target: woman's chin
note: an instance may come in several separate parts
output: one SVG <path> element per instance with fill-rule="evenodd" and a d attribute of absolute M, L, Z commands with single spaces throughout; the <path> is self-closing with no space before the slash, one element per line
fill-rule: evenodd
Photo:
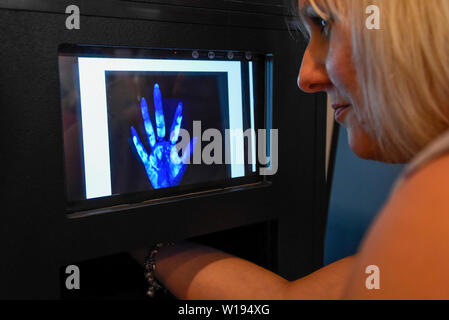
<path fill-rule="evenodd" d="M 369 135 L 364 131 L 359 129 L 355 129 L 347 128 L 348 136 L 348 141 L 350 148 L 354 154 L 363 159 L 370 160 L 383 161 L 377 145 Z"/>

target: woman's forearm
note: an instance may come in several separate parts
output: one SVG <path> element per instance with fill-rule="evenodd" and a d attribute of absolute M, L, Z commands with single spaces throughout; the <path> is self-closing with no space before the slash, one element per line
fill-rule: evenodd
<path fill-rule="evenodd" d="M 181 299 L 282 299 L 288 281 L 277 275 L 248 261 L 236 257 L 212 248 L 187 242 L 183 242 L 173 247 L 164 248 L 156 257 L 156 277 L 177 297 Z"/>
<path fill-rule="evenodd" d="M 275 299 L 334 299 L 339 297 L 341 289 L 346 281 L 347 275 L 352 265 L 352 258 L 347 258 L 326 267 L 299 280 L 291 282 L 275 274 L 248 261 L 236 257 L 215 249 L 187 242 L 181 242 L 172 247 L 165 247 L 156 255 L 156 278 L 165 285 L 170 292 L 180 299 L 248 299 L 252 300 Z M 143 263 L 144 251 L 137 258 Z"/>
<path fill-rule="evenodd" d="M 349 256 L 326 266 L 312 273 L 305 277 L 289 283 L 287 291 L 285 295 L 287 299 L 332 300 L 342 299 L 344 291 L 346 288 L 354 264 L 355 256 Z"/>

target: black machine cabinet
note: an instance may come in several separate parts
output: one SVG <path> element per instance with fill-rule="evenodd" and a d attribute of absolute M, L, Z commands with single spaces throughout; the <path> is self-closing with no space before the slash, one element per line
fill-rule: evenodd
<path fill-rule="evenodd" d="M 296 80 L 306 42 L 294 40 L 287 26 L 289 7 L 284 1 L 169 0 L 123 1 L 116 0 L 80 1 L 43 0 L 21 1 L 0 0 L 0 71 L 1 171 L 0 249 L 0 299 L 27 298 L 60 298 L 60 268 L 68 264 L 115 254 L 150 245 L 158 241 L 175 240 L 207 235 L 210 241 L 249 258 L 291 280 L 310 273 L 322 265 L 323 243 L 326 216 L 325 157 L 325 126 L 326 98 L 322 95 L 306 95 L 297 88 Z M 65 211 L 63 141 L 59 92 L 58 49 L 61 44 L 89 44 L 93 45 L 253 51 L 273 54 L 273 128 L 279 129 L 279 169 L 277 174 L 268 178 L 270 184 L 264 187 L 236 189 L 195 197 L 190 197 L 138 206 L 127 210 L 76 217 L 66 216 Z M 65 29 L 66 7 L 73 4 L 78 5 L 81 13 L 81 27 L 78 31 Z"/>

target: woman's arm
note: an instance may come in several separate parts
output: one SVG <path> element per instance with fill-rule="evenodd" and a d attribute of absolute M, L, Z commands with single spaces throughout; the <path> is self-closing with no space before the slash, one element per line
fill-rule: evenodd
<path fill-rule="evenodd" d="M 353 257 L 346 258 L 319 270 L 304 278 L 291 282 L 267 270 L 248 261 L 241 259 L 218 250 L 188 242 L 183 242 L 171 247 L 165 247 L 156 255 L 156 278 L 165 285 L 170 292 L 180 299 L 246 299 L 253 300 L 276 299 L 338 299 L 341 295 L 352 266 Z M 141 250 L 133 254 L 142 264 L 147 250 Z"/>

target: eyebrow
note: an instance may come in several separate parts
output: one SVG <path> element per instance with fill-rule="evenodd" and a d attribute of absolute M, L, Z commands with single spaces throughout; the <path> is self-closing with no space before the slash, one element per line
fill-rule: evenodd
<path fill-rule="evenodd" d="M 318 12 L 314 5 L 307 3 L 302 9 L 301 7 L 300 14 L 303 15 L 305 17 L 312 17 L 312 18 L 316 17 L 320 17 L 325 19 L 329 18 L 327 14 L 324 12 L 326 11 L 318 7 Z"/>
<path fill-rule="evenodd" d="M 310 3 L 308 1 L 300 8 L 298 8 L 297 12 L 299 20 L 298 18 L 295 23 L 295 27 L 302 33 L 305 38 L 309 38 L 310 36 L 309 23 L 310 16 L 308 12 L 309 8 L 310 7 L 311 7 Z"/>
<path fill-rule="evenodd" d="M 308 11 L 311 7 L 312 9 L 314 8 L 310 5 L 311 4 L 307 2 L 307 4 L 305 4 L 301 9 L 300 7 L 299 14 L 300 16 L 304 17 L 309 16 L 309 12 Z"/>
<path fill-rule="evenodd" d="M 311 19 L 321 17 L 321 16 L 310 3 L 308 3 L 302 7 L 299 11 L 299 17 L 304 21 L 302 22 L 308 25 L 309 25 L 310 18 Z"/>

